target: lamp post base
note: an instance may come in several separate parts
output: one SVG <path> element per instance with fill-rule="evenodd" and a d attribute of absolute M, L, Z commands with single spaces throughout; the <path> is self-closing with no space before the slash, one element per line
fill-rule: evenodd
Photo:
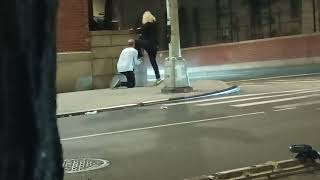
<path fill-rule="evenodd" d="M 181 57 L 170 57 L 172 58 L 167 58 L 165 65 L 165 81 L 164 79 L 165 87 L 160 91 L 163 93 L 186 93 L 191 92 L 194 90 L 193 89 L 190 85 L 188 75 L 187 68 L 185 60 Z"/>

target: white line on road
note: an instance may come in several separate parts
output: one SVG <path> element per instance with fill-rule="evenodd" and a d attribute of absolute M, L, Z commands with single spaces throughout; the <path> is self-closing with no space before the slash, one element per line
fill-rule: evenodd
<path fill-rule="evenodd" d="M 293 104 L 278 106 L 272 107 L 275 109 L 282 109 L 296 107 L 303 106 L 307 106 L 311 105 L 320 104 L 320 101 L 311 101 L 309 102 L 297 103 Z"/>
<path fill-rule="evenodd" d="M 165 106 L 173 106 L 187 104 L 191 104 L 205 102 L 212 101 L 223 100 L 236 98 L 247 97 L 257 96 L 273 94 L 285 93 L 298 92 L 304 91 L 308 91 L 317 90 L 315 89 L 301 89 L 299 90 L 282 91 L 280 91 L 264 93 L 251 94 L 241 95 L 231 96 L 218 98 L 214 98 L 201 100 L 191 101 L 181 102 L 175 103 L 165 104 Z"/>
<path fill-rule="evenodd" d="M 303 78 L 305 79 L 288 79 L 284 80 L 283 78 L 283 80 L 279 80 L 275 79 L 270 82 L 320 82 L 320 79 L 307 79 Z"/>
<path fill-rule="evenodd" d="M 286 96 L 290 96 L 300 94 L 310 93 L 315 92 L 319 92 L 320 90 L 315 90 L 317 91 L 307 91 L 299 92 L 284 94 L 277 95 L 263 96 L 248 98 L 243 99 L 239 99 L 227 101 L 216 102 L 210 103 L 198 104 L 195 106 L 207 106 L 223 104 L 238 102 L 248 101 L 255 100 L 270 98 Z"/>
<path fill-rule="evenodd" d="M 242 114 L 229 116 L 212 118 L 208 119 L 199 120 L 183 122 L 167 124 L 155 126 L 151 126 L 147 127 L 139 128 L 125 130 L 110 132 L 101 133 L 88 135 L 74 137 L 61 139 L 61 141 L 67 141 L 83 139 L 87 138 L 91 138 L 95 137 L 111 135 L 125 133 L 139 131 L 148 130 L 152 129 L 168 127 L 175 126 L 191 124 L 206 122 L 219 120 L 226 119 L 241 117 L 257 115 L 266 113 L 264 112 L 256 112 L 252 113 Z"/>
<path fill-rule="evenodd" d="M 259 87 L 263 86 L 267 86 L 269 85 L 261 84 L 242 84 L 240 85 L 241 87 L 246 86 L 259 86 Z"/>
<path fill-rule="evenodd" d="M 246 107 L 258 105 L 267 104 L 279 102 L 281 102 L 295 100 L 308 98 L 313 97 L 320 96 L 320 94 L 316 94 L 318 95 L 309 95 L 294 97 L 280 99 L 272 100 L 264 101 L 249 103 L 244 104 L 232 105 L 234 107 Z"/>
<path fill-rule="evenodd" d="M 61 112 L 57 114 L 58 116 L 72 114 L 81 113 L 79 114 L 89 112 L 100 111 L 105 110 L 103 111 L 119 108 L 123 108 L 138 105 L 136 104 L 124 104 L 126 105 L 121 105 L 111 106 L 103 108 L 102 108 L 86 109 L 75 112 L 76 111 L 71 112 L 73 111 L 65 112 Z"/>
<path fill-rule="evenodd" d="M 265 84 L 285 84 L 300 83 L 319 83 L 320 81 L 270 81 L 268 82 L 262 82 Z"/>
<path fill-rule="evenodd" d="M 263 78 L 248 79 L 244 80 L 230 81 L 227 82 L 245 82 L 259 80 L 263 80 L 274 79 L 283 78 L 298 77 L 308 76 L 315 75 L 320 75 L 320 73 L 310 73 L 308 74 L 304 74 L 292 75 L 282 76 L 278 76 Z"/>
<path fill-rule="evenodd" d="M 216 77 L 220 77 L 233 76 L 238 76 L 243 74 L 219 74 L 217 75 L 213 75 Z M 208 76 L 203 76 L 206 77 Z"/>
<path fill-rule="evenodd" d="M 285 111 L 289 110 L 293 110 L 297 108 L 296 107 L 292 107 L 290 108 L 286 108 L 273 110 L 276 112 Z"/>

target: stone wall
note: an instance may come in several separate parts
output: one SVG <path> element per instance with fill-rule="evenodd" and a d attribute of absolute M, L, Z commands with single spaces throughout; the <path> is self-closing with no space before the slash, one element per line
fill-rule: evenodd
<path fill-rule="evenodd" d="M 134 36 L 128 31 L 97 31 L 95 32 L 91 32 L 91 45 L 94 58 L 92 63 L 93 71 L 92 77 L 93 81 L 93 88 L 96 89 L 108 88 L 111 80 L 113 76 L 117 73 L 117 67 L 116 69 L 118 58 L 122 50 L 127 47 L 127 41 Z"/>
<path fill-rule="evenodd" d="M 58 93 L 69 92 L 84 90 L 91 90 L 92 88 L 92 64 L 93 56 L 92 52 L 87 51 L 85 52 L 74 52 L 62 53 L 58 53 L 57 64 L 57 89 Z"/>
<path fill-rule="evenodd" d="M 111 80 L 113 76 L 117 73 L 116 65 L 117 65 L 118 58 L 122 50 L 127 47 L 127 40 L 134 36 L 127 31 L 98 31 L 96 32 L 91 32 L 91 41 L 92 51 L 76 52 L 70 52 L 58 53 L 57 74 L 57 85 L 58 93 L 86 90 L 99 89 L 108 88 Z"/>
<path fill-rule="evenodd" d="M 319 15 L 318 11 L 319 11 L 318 1 L 308 0 L 303 0 L 302 7 L 302 32 L 305 34 L 319 31 Z M 314 10 L 313 7 L 313 3 L 316 3 L 314 4 L 316 8 Z M 314 22 L 314 15 L 316 20 Z M 314 27 L 315 25 L 315 29 Z"/>

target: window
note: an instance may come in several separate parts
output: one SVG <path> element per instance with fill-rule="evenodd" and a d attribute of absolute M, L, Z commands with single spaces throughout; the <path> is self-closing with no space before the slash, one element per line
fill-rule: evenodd
<path fill-rule="evenodd" d="M 302 7 L 301 0 L 290 0 L 291 14 L 291 18 L 294 19 L 299 18 L 301 17 L 301 13 Z"/>

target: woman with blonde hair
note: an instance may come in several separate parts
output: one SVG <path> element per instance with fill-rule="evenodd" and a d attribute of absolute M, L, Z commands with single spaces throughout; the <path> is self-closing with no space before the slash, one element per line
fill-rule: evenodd
<path fill-rule="evenodd" d="M 156 79 L 155 85 L 161 84 L 160 83 L 164 80 L 161 80 L 161 79 L 157 62 L 156 63 L 156 58 L 158 50 L 158 45 L 157 26 L 156 19 L 152 14 L 150 11 L 145 11 L 142 18 L 141 36 L 141 40 L 136 40 L 136 46 L 135 46 L 138 51 L 138 58 L 142 58 L 143 57 L 142 50 L 143 49 L 147 52 L 152 66 L 155 73 Z"/>

